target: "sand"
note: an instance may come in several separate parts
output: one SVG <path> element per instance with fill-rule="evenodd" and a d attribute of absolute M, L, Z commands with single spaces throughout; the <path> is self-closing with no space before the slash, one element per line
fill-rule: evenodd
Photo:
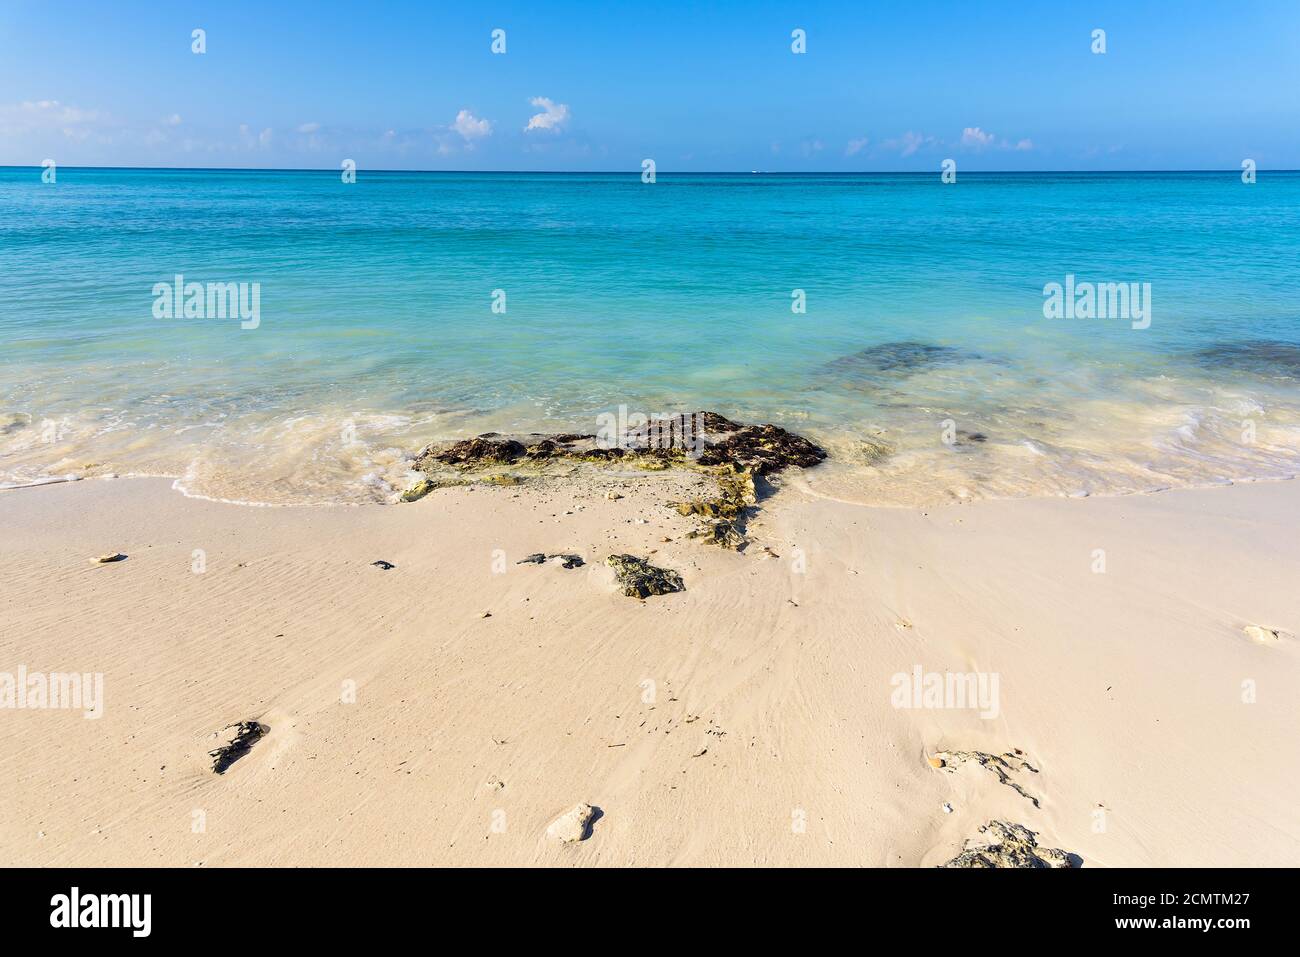
<path fill-rule="evenodd" d="M 0 671 L 103 673 L 102 717 L 65 709 L 0 709 L 0 865 L 940 865 L 992 819 L 1020 824 L 1089 866 L 1300 865 L 1300 771 L 1295 740 L 1300 712 L 1300 483 L 1286 481 L 1115 498 L 992 501 L 925 509 L 879 509 L 821 498 L 796 474 L 762 507 L 744 555 L 685 539 L 692 523 L 662 505 L 678 475 L 612 482 L 542 480 L 515 487 L 448 488 L 401 506 L 255 508 L 184 498 L 165 480 L 92 481 L 0 492 Z M 996 717 L 970 708 L 897 707 L 893 676 L 917 669 L 997 676 Z M 686 591 L 640 601 L 620 595 L 604 556 L 629 552 L 681 573 Z M 268 730 L 219 776 L 210 755 L 245 720 Z M 547 827 L 582 804 L 593 806 L 581 840 L 559 840 Z M 582 568 L 515 563 L 532 552 L 581 554 Z"/>

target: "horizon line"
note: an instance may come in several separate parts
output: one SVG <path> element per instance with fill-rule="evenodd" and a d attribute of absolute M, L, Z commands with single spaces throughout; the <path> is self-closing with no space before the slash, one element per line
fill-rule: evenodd
<path fill-rule="evenodd" d="M 139 166 L 58 164 L 58 169 L 77 170 L 99 170 L 215 172 L 302 172 L 339 174 L 341 167 L 251 167 L 191 166 Z M 356 172 L 377 173 L 544 175 L 582 175 L 641 176 L 641 170 L 550 170 L 504 169 L 479 170 L 463 169 L 410 169 L 370 168 L 358 166 Z M 740 170 L 657 170 L 655 175 L 757 175 L 780 176 L 872 175 L 935 175 L 935 170 L 819 170 L 821 171 Z M 1088 169 L 968 170 L 960 175 L 1082 174 L 1087 175 L 1197 173 L 1241 173 L 1242 166 L 1219 168 L 1145 169 L 1092 170 Z M 42 170 L 42 164 L 0 164 L 0 170 Z M 1259 172 L 1296 173 L 1300 169 L 1256 167 Z"/>

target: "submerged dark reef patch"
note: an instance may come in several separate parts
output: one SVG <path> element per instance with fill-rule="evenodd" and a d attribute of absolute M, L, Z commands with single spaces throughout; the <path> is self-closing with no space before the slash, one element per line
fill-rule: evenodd
<path fill-rule="evenodd" d="M 1224 368 L 1266 376 L 1300 379 L 1300 345 L 1274 340 L 1253 340 L 1222 343 L 1198 350 L 1194 355 L 1200 364 L 1214 368 Z"/>

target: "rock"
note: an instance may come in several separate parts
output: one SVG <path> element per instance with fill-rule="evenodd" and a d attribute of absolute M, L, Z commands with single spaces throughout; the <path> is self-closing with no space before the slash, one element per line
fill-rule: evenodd
<path fill-rule="evenodd" d="M 619 583 L 625 595 L 643 600 L 649 596 L 684 591 L 684 586 L 680 573 L 651 565 L 646 560 L 630 555 L 610 555 L 606 560 L 606 564 L 614 569 Z"/>
<path fill-rule="evenodd" d="M 560 459 L 579 462 L 607 463 L 627 460 L 640 469 L 656 471 L 687 463 L 690 456 L 698 452 L 701 465 L 733 465 L 741 469 L 754 468 L 756 474 L 772 474 L 790 465 L 811 466 L 823 460 L 827 454 L 809 441 L 774 425 L 741 425 L 713 412 L 703 411 L 653 419 L 642 428 L 631 430 L 609 448 L 593 435 L 563 434 L 537 437 L 528 444 L 490 432 L 440 449 L 429 445 L 414 459 L 414 469 L 434 473 L 434 466 L 452 465 L 462 467 L 513 463 L 523 459 L 539 462 Z"/>
<path fill-rule="evenodd" d="M 571 843 L 583 841 L 591 835 L 591 825 L 595 817 L 596 809 L 588 803 L 580 803 L 547 826 L 546 833 L 548 837 L 563 843 Z"/>
<path fill-rule="evenodd" d="M 221 730 L 217 735 L 228 732 L 233 732 L 226 743 L 207 753 L 214 759 L 212 768 L 215 773 L 222 774 L 236 761 L 245 755 L 258 740 L 269 732 L 269 728 L 255 721 L 240 721 Z"/>
<path fill-rule="evenodd" d="M 371 563 L 374 566 L 386 571 L 386 570 L 390 570 L 396 567 L 393 563 L 383 560 L 378 560 Z"/>
<path fill-rule="evenodd" d="M 607 492 L 605 497 L 609 500 L 618 500 L 623 498 L 624 496 L 619 493 L 612 491 Z"/>
<path fill-rule="evenodd" d="M 477 437 L 459 442 L 442 451 L 430 456 L 437 461 L 448 464 L 467 465 L 488 463 L 497 464 L 506 464 L 514 462 L 525 455 L 526 449 L 522 443 L 512 439 L 493 441 L 483 437 Z"/>
<path fill-rule="evenodd" d="M 109 553 L 98 556 L 94 561 L 101 564 L 119 562 L 127 558 L 127 554 L 115 552 L 116 553 Z"/>
<path fill-rule="evenodd" d="M 571 569 L 583 566 L 585 561 L 580 556 L 573 554 L 556 554 L 534 553 L 526 557 L 515 564 L 542 564 L 548 561 L 558 561 L 564 569 Z"/>
<path fill-rule="evenodd" d="M 481 619 L 486 619 L 492 616 L 492 612 L 484 610 L 477 616 Z"/>
<path fill-rule="evenodd" d="M 1023 751 L 1015 749 L 1000 755 L 977 751 L 942 751 L 929 759 L 932 766 L 953 772 L 965 764 L 972 762 L 996 775 L 1000 783 L 1011 788 L 1027 800 L 1037 809 L 1041 802 L 1011 776 L 1023 772 L 1037 774 L 1038 770 L 1027 759 Z"/>
<path fill-rule="evenodd" d="M 426 478 L 421 480 L 401 495 L 400 500 L 407 503 L 417 501 L 434 490 L 438 486 L 431 480 Z"/>
<path fill-rule="evenodd" d="M 1037 842 L 1037 835 L 1025 826 L 998 820 L 994 820 L 980 827 L 981 838 L 967 839 L 963 851 L 940 867 L 947 868 L 1013 868 L 1032 869 L 1081 867 L 1082 861 L 1078 855 L 1058 849 L 1040 847 Z"/>
<path fill-rule="evenodd" d="M 740 550 L 746 543 L 745 537 L 736 524 L 730 521 L 720 520 L 694 530 L 688 533 L 687 537 L 701 540 L 708 544 L 713 544 L 731 550 Z"/>
<path fill-rule="evenodd" d="M 858 446 L 858 453 L 864 465 L 878 465 L 890 456 L 894 450 L 892 446 L 885 442 L 871 439 L 860 439 Z"/>
<path fill-rule="evenodd" d="M 775 474 L 792 465 L 806 468 L 814 466 L 826 459 L 827 452 L 806 439 L 774 425 L 768 424 L 759 426 L 745 426 L 706 448 L 699 454 L 698 462 L 703 465 L 731 465 L 737 469 L 759 475 Z"/>
<path fill-rule="evenodd" d="M 952 804 L 946 802 L 942 806 L 943 813 L 950 814 L 954 811 Z"/>

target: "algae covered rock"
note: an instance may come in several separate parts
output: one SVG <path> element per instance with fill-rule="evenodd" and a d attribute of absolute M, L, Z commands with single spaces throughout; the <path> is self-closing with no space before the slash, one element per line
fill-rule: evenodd
<path fill-rule="evenodd" d="M 401 495 L 400 500 L 407 503 L 416 501 L 424 497 L 437 487 L 435 483 L 429 479 L 422 479 Z"/>
<path fill-rule="evenodd" d="M 966 868 L 981 869 L 1004 868 L 1035 869 L 1081 867 L 1082 861 L 1078 856 L 1060 849 L 1039 847 L 1036 833 L 1021 825 L 998 820 L 993 820 L 979 828 L 982 837 L 967 840 L 963 852 L 940 866 L 944 868 Z"/>
<path fill-rule="evenodd" d="M 421 459 L 426 457 L 441 463 L 459 465 L 496 464 L 508 464 L 516 461 L 525 455 L 526 449 L 522 443 L 512 439 L 506 439 L 495 441 L 485 436 L 479 436 L 474 438 L 458 442 L 448 448 L 438 452 L 425 452 Z M 416 468 L 421 464 L 417 459 Z"/>
<path fill-rule="evenodd" d="M 731 465 L 759 476 L 777 473 L 789 466 L 812 467 L 826 459 L 827 452 L 808 440 L 772 424 L 744 426 L 705 448 L 700 454 L 698 460 L 703 465 Z"/>
<path fill-rule="evenodd" d="M 682 577 L 677 572 L 651 565 L 647 560 L 630 555 L 610 555 L 606 560 L 606 564 L 614 569 L 619 584 L 622 588 L 624 594 L 630 597 L 644 599 L 651 596 L 683 591 L 684 587 Z"/>
<path fill-rule="evenodd" d="M 698 528 L 688 533 L 686 537 L 701 540 L 708 544 L 713 544 L 731 550 L 741 550 L 747 541 L 743 533 L 735 523 L 727 520 L 720 520 Z"/>

